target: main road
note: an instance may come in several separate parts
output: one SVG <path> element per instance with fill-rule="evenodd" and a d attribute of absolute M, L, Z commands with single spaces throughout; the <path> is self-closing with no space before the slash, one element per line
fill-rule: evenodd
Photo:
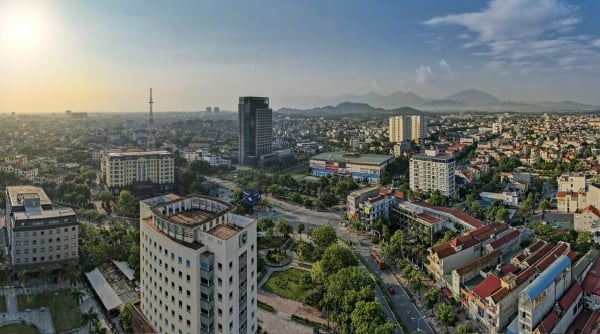
<path fill-rule="evenodd" d="M 319 211 L 308 209 L 306 207 L 279 200 L 269 195 L 263 195 L 273 207 L 272 211 L 261 212 L 256 214 L 255 218 L 271 218 L 275 220 L 283 216 L 295 229 L 296 225 L 301 222 L 305 225 L 305 232 L 317 226 L 329 225 L 335 228 L 337 235 L 344 240 L 351 240 L 355 248 L 381 280 L 385 288 L 393 287 L 396 293 L 390 296 L 394 306 L 402 321 L 408 329 L 409 333 L 420 332 L 431 334 L 435 333 L 424 316 L 412 301 L 403 287 L 389 270 L 379 270 L 370 259 L 369 253 L 371 246 L 370 239 L 351 232 L 340 224 L 340 214 L 335 212 L 327 211 Z M 206 178 L 210 181 L 224 187 L 233 188 L 231 182 L 221 180 L 214 178 Z M 389 315 L 389 313 L 385 302 L 384 308 Z M 380 292 L 388 294 L 387 290 Z M 376 291 L 380 291 L 377 287 Z"/>

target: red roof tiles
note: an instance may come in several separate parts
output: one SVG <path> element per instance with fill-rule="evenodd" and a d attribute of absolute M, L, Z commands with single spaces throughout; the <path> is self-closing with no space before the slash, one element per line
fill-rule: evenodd
<path fill-rule="evenodd" d="M 559 320 L 558 314 L 557 314 L 555 310 L 551 310 L 546 317 L 542 320 L 540 324 L 537 328 L 542 333 L 551 333 L 551 330 L 555 327 Z"/>
<path fill-rule="evenodd" d="M 514 230 L 489 244 L 494 249 L 495 249 L 511 241 L 516 238 L 520 235 L 520 231 L 518 230 Z"/>
<path fill-rule="evenodd" d="M 486 298 L 501 287 L 500 279 L 494 274 L 489 274 L 486 278 L 473 289 L 473 293 L 483 299 Z"/>
<path fill-rule="evenodd" d="M 584 280 L 582 284 L 583 291 L 587 294 L 592 294 L 600 296 L 600 257 L 598 257 L 590 269 Z"/>
<path fill-rule="evenodd" d="M 575 282 L 560 299 L 558 303 L 561 308 L 564 312 L 574 303 L 578 296 L 582 294 L 582 289 L 578 282 Z"/>
<path fill-rule="evenodd" d="M 425 202 L 417 202 L 415 204 L 449 214 L 455 217 L 476 228 L 482 227 L 486 224 L 480 220 L 473 217 L 463 212 L 456 210 L 439 206 L 431 205 Z"/>

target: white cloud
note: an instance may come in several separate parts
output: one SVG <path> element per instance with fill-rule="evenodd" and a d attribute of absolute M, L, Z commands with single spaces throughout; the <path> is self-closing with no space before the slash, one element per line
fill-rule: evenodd
<path fill-rule="evenodd" d="M 427 82 L 427 81 L 432 74 L 432 70 L 429 66 L 421 65 L 415 71 L 415 81 L 420 85 L 422 85 Z"/>
<path fill-rule="evenodd" d="M 558 69 L 567 70 L 571 69 L 600 70 L 600 52 L 594 49 L 600 46 L 600 40 L 584 35 L 568 35 L 580 20 L 576 15 L 577 7 L 558 0 L 492 0 L 487 7 L 480 11 L 432 18 L 423 23 L 430 26 L 459 25 L 467 29 L 468 33 L 461 33 L 457 38 L 465 42 L 463 48 L 472 49 L 475 55 L 491 57 L 489 68 L 502 68 L 497 64 L 504 64 L 503 71 L 514 68 L 519 73 L 530 72 L 531 68 L 543 70 Z M 523 72 L 524 66 L 529 69 Z"/>
<path fill-rule="evenodd" d="M 438 64 L 442 69 L 444 71 L 447 73 L 449 73 L 451 72 L 450 65 L 443 59 L 442 58 Z"/>

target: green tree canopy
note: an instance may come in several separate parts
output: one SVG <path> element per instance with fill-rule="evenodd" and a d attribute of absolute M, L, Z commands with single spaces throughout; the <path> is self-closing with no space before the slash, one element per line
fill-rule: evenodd
<path fill-rule="evenodd" d="M 123 214 L 133 216 L 139 215 L 139 200 L 134 196 L 127 190 L 122 190 L 119 195 L 118 204 L 119 211 Z"/>

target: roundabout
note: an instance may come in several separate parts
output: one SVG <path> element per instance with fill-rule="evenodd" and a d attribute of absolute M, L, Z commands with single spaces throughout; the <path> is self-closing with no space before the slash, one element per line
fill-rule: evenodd
<path fill-rule="evenodd" d="M 11 323 L 13 324 L 1 325 L 0 326 L 0 334 L 38 334 L 39 332 L 37 328 L 33 326 L 20 323 Z"/>

